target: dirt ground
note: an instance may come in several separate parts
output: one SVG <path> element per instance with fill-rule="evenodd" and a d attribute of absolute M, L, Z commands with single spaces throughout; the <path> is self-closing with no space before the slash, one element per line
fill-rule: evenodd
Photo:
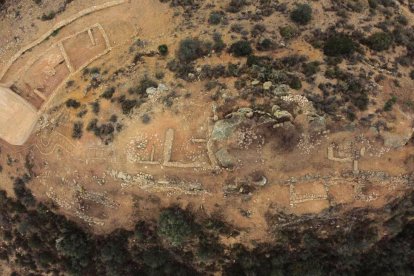
<path fill-rule="evenodd" d="M 34 160 L 33 172 L 35 176 L 29 186 L 38 200 L 55 204 L 60 212 L 98 233 L 107 233 L 119 227 L 131 228 L 138 219 L 157 219 L 160 210 L 173 204 L 194 210 L 202 210 L 210 215 L 219 213 L 231 224 L 242 230 L 240 237 L 227 243 L 243 243 L 264 242 L 270 238 L 266 221 L 266 214 L 270 207 L 296 214 L 318 213 L 340 204 L 346 208 L 363 207 L 381 207 L 393 198 L 403 195 L 409 183 L 404 176 L 409 172 L 403 161 L 414 152 L 414 146 L 395 148 L 386 147 L 377 134 L 367 129 L 323 133 L 312 141 L 304 135 L 296 148 L 287 154 L 278 152 L 272 139 L 257 130 L 240 138 L 243 146 L 231 153 L 238 158 L 233 169 L 217 168 L 209 155 L 208 143 L 214 118 L 214 103 L 205 89 L 205 82 L 187 82 L 176 80 L 172 74 L 166 74 L 161 82 L 175 92 L 171 108 L 163 105 L 164 95 L 156 95 L 138 108 L 128 117 L 122 117 L 109 100 L 100 99 L 99 95 L 113 85 L 117 91 L 125 91 L 143 76 L 161 70 L 165 71 L 166 58 L 156 55 L 129 67 L 131 74 L 107 81 L 95 89 L 88 91 L 89 82 L 83 72 L 84 68 L 99 68 L 103 76 L 112 76 L 120 68 L 131 62 L 135 45 L 141 40 L 140 52 L 156 52 L 159 44 L 167 44 L 172 54 L 176 51 L 178 42 L 192 33 L 182 28 L 182 23 L 169 6 L 158 1 L 130 1 L 83 16 L 62 28 L 13 63 L 2 78 L 3 83 L 15 82 L 22 97 L 36 107 L 36 115 L 27 115 L 23 109 L 11 113 L 28 117 L 42 115 L 33 134 L 23 146 L 11 146 L 2 140 L 0 160 L 3 170 L 0 176 L 1 188 L 12 194 L 13 178 L 21 174 L 28 156 Z M 28 22 L 41 14 L 39 8 L 24 2 L 22 9 L 35 10 L 23 21 L 18 23 L 13 19 L 2 19 L 0 62 L 0 70 L 17 51 L 50 30 L 52 26 L 93 5 L 102 5 L 103 1 L 76 1 L 49 23 L 36 20 L 34 26 Z M 99 100 L 100 110 L 99 116 L 89 111 L 82 119 L 86 124 L 95 117 L 106 121 L 114 114 L 119 115 L 122 130 L 108 146 L 91 132 L 84 131 L 82 139 L 76 140 L 72 138 L 73 123 L 79 120 L 78 111 L 66 108 L 63 103 L 69 99 L 75 99 L 87 107 L 94 101 Z M 274 57 L 296 53 L 308 55 L 311 60 L 323 60 L 323 54 L 303 41 L 297 41 L 283 49 L 275 51 Z M 412 128 L 413 115 L 396 106 L 394 131 L 402 133 Z M 399 89 L 384 81 L 381 92 L 387 95 L 396 92 L 404 96 L 409 83 L 402 83 Z M 242 187 L 258 172 L 268 180 L 264 186 Z M 220 57 L 211 57 L 206 62 L 213 64 L 238 60 L 224 52 Z M 22 138 L 26 128 L 14 131 L 4 122 L 6 132 Z M 328 159 L 328 150 L 332 146 L 335 158 L 352 160 L 343 162 Z M 174 133 L 170 159 L 166 160 L 169 146 L 168 133 Z M 321 26 L 327 26 L 331 17 L 316 17 Z M 233 111 L 246 105 L 241 101 L 234 104 Z M 229 83 L 228 96 L 238 92 Z M 59 51 L 60 42 L 65 47 L 67 57 Z M 326 1 L 319 1 L 316 9 L 318 13 Z M 278 24 L 278 18 L 269 18 L 267 23 Z M 144 113 L 150 117 L 149 124 L 142 120 Z M 41 92 L 43 97 L 33 94 L 34 88 Z M 105 43 L 105 36 L 109 38 L 110 48 Z M 94 41 L 90 37 L 86 28 L 90 28 Z M 310 87 L 305 86 L 297 95 Z M 69 87 L 68 81 L 75 83 Z"/>

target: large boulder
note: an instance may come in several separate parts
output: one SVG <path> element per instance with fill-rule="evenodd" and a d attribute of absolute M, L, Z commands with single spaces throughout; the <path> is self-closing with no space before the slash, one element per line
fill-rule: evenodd
<path fill-rule="evenodd" d="M 384 142 L 384 146 L 392 148 L 397 148 L 405 146 L 409 141 L 413 135 L 414 131 L 414 129 L 411 129 L 411 130 L 401 134 L 402 133 L 392 133 L 387 131 L 383 131 L 381 134 L 382 139 L 383 137 Z"/>
<path fill-rule="evenodd" d="M 220 165 L 225 168 L 232 168 L 235 164 L 235 158 L 230 154 L 226 148 L 222 148 L 216 152 L 215 155 Z"/>
<path fill-rule="evenodd" d="M 246 121 L 252 112 L 253 111 L 249 108 L 242 108 L 237 111 L 230 114 L 224 119 L 217 121 L 214 125 L 212 132 L 212 139 L 216 141 L 222 141 L 230 138 L 234 132 L 242 123 Z"/>

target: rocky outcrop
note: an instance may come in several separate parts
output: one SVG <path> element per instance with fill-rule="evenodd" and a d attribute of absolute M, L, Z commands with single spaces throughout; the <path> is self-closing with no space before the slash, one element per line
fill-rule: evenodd
<path fill-rule="evenodd" d="M 217 121 L 214 125 L 212 133 L 212 139 L 216 141 L 222 141 L 227 139 L 231 137 L 235 130 L 252 115 L 252 109 L 248 108 L 242 108 L 237 111 L 232 113 L 228 115 L 225 119 Z"/>
<path fill-rule="evenodd" d="M 399 148 L 405 146 L 409 141 L 413 135 L 414 133 L 414 129 L 412 129 L 402 134 L 400 133 L 393 133 L 386 131 L 382 132 L 381 135 L 384 141 L 384 146 L 392 148 Z"/>
<path fill-rule="evenodd" d="M 235 164 L 235 158 L 230 154 L 226 148 L 221 148 L 220 150 L 215 153 L 215 155 L 220 165 L 225 168 L 232 168 Z"/>

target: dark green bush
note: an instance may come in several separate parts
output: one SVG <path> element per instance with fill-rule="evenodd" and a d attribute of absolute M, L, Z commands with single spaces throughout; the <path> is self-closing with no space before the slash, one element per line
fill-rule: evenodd
<path fill-rule="evenodd" d="M 306 25 L 307 24 L 311 21 L 312 17 L 312 9 L 310 5 L 308 4 L 300 4 L 291 12 L 290 16 L 292 20 L 298 24 L 302 25 Z"/>
<path fill-rule="evenodd" d="M 164 44 L 158 46 L 158 51 L 162 56 L 166 56 L 168 53 L 168 46 Z"/>
<path fill-rule="evenodd" d="M 275 43 L 270 39 L 266 38 L 266 39 L 261 40 L 257 43 L 256 48 L 257 50 L 262 51 L 266 51 L 273 50 L 275 47 Z"/>
<path fill-rule="evenodd" d="M 393 40 L 391 35 L 385 32 L 376 32 L 367 38 L 366 42 L 369 47 L 373 50 L 377 51 L 381 51 L 388 50 L 392 44 Z"/>
<path fill-rule="evenodd" d="M 154 87 L 154 88 L 158 87 L 158 83 L 155 81 L 146 76 L 145 75 L 140 81 L 138 85 L 130 88 L 129 87 L 128 92 L 131 94 L 141 95 L 139 96 L 145 97 L 147 96 L 146 91 L 149 88 Z"/>
<path fill-rule="evenodd" d="M 98 114 L 100 111 L 100 103 L 98 101 L 94 101 L 96 102 L 91 103 L 91 105 L 93 113 Z"/>
<path fill-rule="evenodd" d="M 248 3 L 247 2 L 246 0 L 231 0 L 228 7 L 227 7 L 226 11 L 228 12 L 235 13 L 239 12 L 242 8 L 244 6 Z"/>
<path fill-rule="evenodd" d="M 319 67 L 320 63 L 317 61 L 313 61 L 315 62 L 311 62 L 303 64 L 303 72 L 307 77 L 312 76 L 318 72 L 319 72 Z"/>
<path fill-rule="evenodd" d="M 76 139 L 80 139 L 82 137 L 83 131 L 83 123 L 79 121 L 77 122 L 75 122 L 73 126 L 72 138 Z"/>
<path fill-rule="evenodd" d="M 127 115 L 131 113 L 131 110 L 137 106 L 138 105 L 138 101 L 134 99 L 133 100 L 127 99 L 126 99 L 121 102 L 121 107 L 123 111 L 123 114 Z"/>
<path fill-rule="evenodd" d="M 213 25 L 217 25 L 220 24 L 223 18 L 223 14 L 219 12 L 215 11 L 214 11 L 212 12 L 211 12 L 208 20 L 209 24 Z"/>
<path fill-rule="evenodd" d="M 387 112 L 392 110 L 393 106 L 397 101 L 397 97 L 396 96 L 392 96 L 391 99 L 388 100 L 384 105 L 384 111 L 388 111 Z"/>
<path fill-rule="evenodd" d="M 180 42 L 178 51 L 177 52 L 177 57 L 180 61 L 185 62 L 190 62 L 195 60 L 207 54 L 208 52 L 206 45 L 206 44 L 198 40 L 199 39 L 186 38 Z"/>
<path fill-rule="evenodd" d="M 182 244 L 192 233 L 192 226 L 188 221 L 187 217 L 183 210 L 177 209 L 168 209 L 163 211 L 160 215 L 158 225 L 158 234 L 163 237 L 167 239 L 172 245 L 177 246 Z"/>
<path fill-rule="evenodd" d="M 355 50 L 356 49 L 356 45 L 352 39 L 348 36 L 344 34 L 336 34 L 332 36 L 326 41 L 326 42 L 324 46 L 324 54 L 328 56 L 344 56 L 352 54 Z"/>
<path fill-rule="evenodd" d="M 302 84 L 300 78 L 296 76 L 292 76 L 289 81 L 289 86 L 293 89 L 298 90 L 302 88 Z"/>
<path fill-rule="evenodd" d="M 399 15 L 396 17 L 396 21 L 402 25 L 407 25 L 409 23 L 407 17 L 403 15 Z"/>
<path fill-rule="evenodd" d="M 214 42 L 212 48 L 216 53 L 219 53 L 223 51 L 226 46 L 226 45 L 222 39 L 222 38 L 221 34 L 216 32 L 216 33 L 213 34 L 213 40 Z"/>
<path fill-rule="evenodd" d="M 378 5 L 378 1 L 376 0 L 368 0 L 368 1 L 370 8 L 375 9 L 376 9 Z"/>
<path fill-rule="evenodd" d="M 103 98 L 107 99 L 111 99 L 113 95 L 115 92 L 115 87 L 112 87 L 108 88 L 105 90 L 101 96 Z"/>
<path fill-rule="evenodd" d="M 296 27 L 290 26 L 284 26 L 279 28 L 279 31 L 281 35 L 284 39 L 289 40 L 297 36 L 298 36 L 299 32 Z"/>
<path fill-rule="evenodd" d="M 55 19 L 56 13 L 53 11 L 48 12 L 47 14 L 43 14 L 41 17 L 41 20 L 44 21 L 48 21 L 53 19 L 54 17 Z"/>
<path fill-rule="evenodd" d="M 236 42 L 231 45 L 229 50 L 234 56 L 239 57 L 249 56 L 253 52 L 252 47 L 251 47 L 249 42 L 245 40 L 241 40 L 237 42 Z"/>
<path fill-rule="evenodd" d="M 79 108 L 81 104 L 76 100 L 72 99 L 68 99 L 66 102 L 66 107 L 70 108 L 74 108 L 75 109 Z"/>

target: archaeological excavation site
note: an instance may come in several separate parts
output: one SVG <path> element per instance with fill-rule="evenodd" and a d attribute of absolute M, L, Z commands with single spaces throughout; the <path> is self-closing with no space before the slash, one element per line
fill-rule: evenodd
<path fill-rule="evenodd" d="M 0 0 L 0 276 L 59 275 L 99 276 L 158 275 L 310 276 L 317 275 L 414 275 L 414 0 L 7 0 Z"/>

